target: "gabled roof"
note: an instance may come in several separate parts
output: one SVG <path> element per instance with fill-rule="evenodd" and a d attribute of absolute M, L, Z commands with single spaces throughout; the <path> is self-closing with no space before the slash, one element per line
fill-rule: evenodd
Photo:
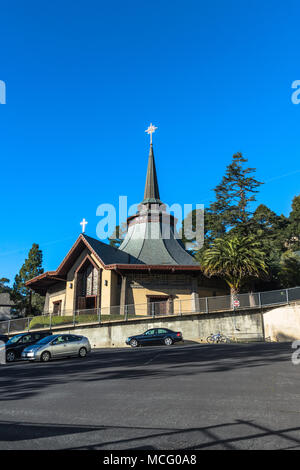
<path fill-rule="evenodd" d="M 48 271 L 26 282 L 27 287 L 33 287 L 42 281 L 45 286 L 46 282 L 48 287 L 52 284 L 65 280 L 67 274 L 83 250 L 86 248 L 95 255 L 101 266 L 106 267 L 112 264 L 141 264 L 141 261 L 126 253 L 121 251 L 116 248 L 84 234 L 80 234 L 80 235 L 59 266 L 56 271 Z"/>
<path fill-rule="evenodd" d="M 159 264 L 148 265 L 137 258 L 125 252 L 84 234 L 80 234 L 78 238 L 59 266 L 56 271 L 48 271 L 26 282 L 26 286 L 44 295 L 48 288 L 56 283 L 65 282 L 67 274 L 84 249 L 87 248 L 96 258 L 104 269 L 115 270 L 160 270 L 181 270 L 189 270 L 200 269 L 200 266 L 183 265 L 179 266 L 174 266 Z"/>
<path fill-rule="evenodd" d="M 93 251 L 99 258 L 105 266 L 113 264 L 144 264 L 140 260 L 131 255 L 124 252 L 118 249 L 91 237 L 83 234 L 83 236 Z"/>

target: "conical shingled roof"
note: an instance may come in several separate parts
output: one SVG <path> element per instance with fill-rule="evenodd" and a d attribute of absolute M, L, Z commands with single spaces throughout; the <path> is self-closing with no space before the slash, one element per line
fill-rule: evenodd
<path fill-rule="evenodd" d="M 119 249 L 148 265 L 176 265 L 185 266 L 198 265 L 194 258 L 186 251 L 176 231 L 176 219 L 171 215 L 166 212 L 165 206 L 160 200 L 159 190 L 152 143 L 149 154 L 144 199 L 138 208 L 138 212 L 135 215 L 128 218 L 128 231 L 124 240 Z"/>

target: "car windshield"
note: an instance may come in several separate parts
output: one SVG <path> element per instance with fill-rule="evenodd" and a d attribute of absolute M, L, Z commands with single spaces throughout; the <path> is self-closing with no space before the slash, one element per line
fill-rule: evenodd
<path fill-rule="evenodd" d="M 51 335 L 49 336 L 47 336 L 39 340 L 36 344 L 46 344 L 50 342 L 53 338 L 53 336 Z"/>
<path fill-rule="evenodd" d="M 7 343 L 8 344 L 13 344 L 17 342 L 23 335 L 21 334 L 17 335 L 16 335 L 9 339 Z"/>

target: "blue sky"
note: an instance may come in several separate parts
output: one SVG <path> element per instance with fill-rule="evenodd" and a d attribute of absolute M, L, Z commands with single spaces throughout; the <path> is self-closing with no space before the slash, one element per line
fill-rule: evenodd
<path fill-rule="evenodd" d="M 0 80 L 6 81 L 7 103 L 0 106 L 1 184 L 0 277 L 5 276 L 13 280 L 34 241 L 43 249 L 45 270 L 55 269 L 81 231 L 79 223 L 84 216 L 88 221 L 87 234 L 96 237 L 96 209 L 100 203 L 117 204 L 119 195 L 128 195 L 129 204 L 139 202 L 143 196 L 149 141 L 144 131 L 151 121 L 158 127 L 153 139 L 161 196 L 166 203 L 209 203 L 213 196 L 212 189 L 218 184 L 234 152 L 241 151 L 249 160 L 249 165 L 257 168 L 257 178 L 265 182 L 258 196 L 258 203 L 264 203 L 279 214 L 288 215 L 292 198 L 299 193 L 300 163 L 300 106 L 291 103 L 292 81 L 300 79 L 299 58 L 299 3 L 295 1 L 278 2 L 262 0 L 172 1 L 167 0 L 137 1 L 56 1 L 49 2 L 4 0 L 1 4 L 1 43 Z"/>

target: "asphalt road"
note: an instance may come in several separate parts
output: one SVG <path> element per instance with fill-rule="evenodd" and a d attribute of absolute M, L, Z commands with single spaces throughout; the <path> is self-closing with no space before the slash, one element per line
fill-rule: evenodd
<path fill-rule="evenodd" d="M 300 367 L 291 363 L 291 343 L 257 343 L 238 345 L 174 345 L 170 347 L 147 347 L 135 349 L 98 349 L 85 359 L 74 359 L 58 360 L 47 364 L 39 363 L 19 363 L 0 365 L 0 449 L 161 449 L 165 450 L 182 449 L 277 449 L 300 448 Z"/>

